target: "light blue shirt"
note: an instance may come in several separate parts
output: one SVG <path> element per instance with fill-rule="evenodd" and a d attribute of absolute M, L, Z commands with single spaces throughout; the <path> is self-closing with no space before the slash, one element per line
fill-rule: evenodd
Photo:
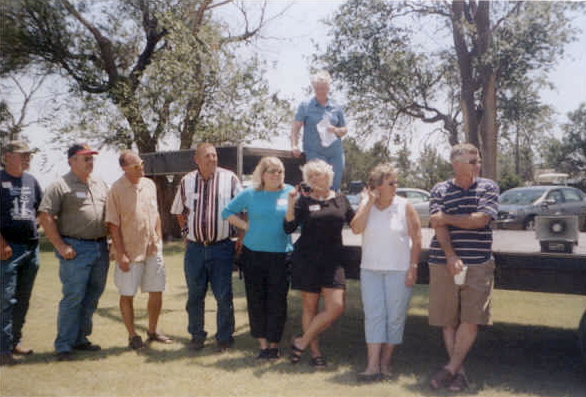
<path fill-rule="evenodd" d="M 225 219 L 232 215 L 236 215 L 242 212 L 246 212 L 248 217 L 249 228 L 245 235 L 243 242 L 244 246 L 253 251 L 268 252 L 276 252 L 280 253 L 292 251 L 291 237 L 284 230 L 283 224 L 287 209 L 287 204 L 288 194 L 293 187 L 285 184 L 283 189 L 279 191 L 274 191 L 256 190 L 251 187 L 246 189 L 239 194 L 231 201 L 227 205 L 222 212 L 222 217 Z"/>
<path fill-rule="evenodd" d="M 310 100 L 304 101 L 298 107 L 295 117 L 295 121 L 303 122 L 303 149 L 305 152 L 310 151 L 315 151 L 319 152 L 324 151 L 317 128 L 317 124 L 327 115 L 330 124 L 337 127 L 343 127 L 346 125 L 342 109 L 334 102 L 330 99 L 323 107 L 314 97 Z M 334 148 L 341 150 L 342 146 L 342 140 L 338 137 L 327 149 Z"/>

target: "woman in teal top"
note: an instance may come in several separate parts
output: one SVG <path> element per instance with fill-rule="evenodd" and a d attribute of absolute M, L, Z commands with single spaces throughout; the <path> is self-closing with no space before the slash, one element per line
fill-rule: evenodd
<path fill-rule="evenodd" d="M 283 223 L 287 209 L 288 194 L 294 187 L 284 184 L 284 166 L 280 159 L 273 157 L 263 157 L 253 172 L 253 186 L 241 192 L 226 206 L 222 213 L 223 218 L 228 220 L 231 224 L 245 231 L 240 262 L 243 270 L 251 335 L 259 341 L 260 348 L 259 359 L 278 359 L 280 355 L 278 346 L 282 337 L 287 315 L 287 295 L 289 287 L 287 273 L 287 253 L 292 250 L 291 238 L 283 229 Z M 246 212 L 246 220 L 238 214 Z"/>

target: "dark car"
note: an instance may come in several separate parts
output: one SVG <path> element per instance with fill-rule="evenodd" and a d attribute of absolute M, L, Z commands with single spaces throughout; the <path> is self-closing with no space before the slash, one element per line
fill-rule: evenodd
<path fill-rule="evenodd" d="M 520 187 L 511 189 L 504 192 L 499 196 L 499 203 L 498 218 L 496 222 L 496 227 L 500 229 L 535 230 L 535 217 L 539 215 L 574 215 L 578 216 L 578 224 L 581 230 L 586 229 L 586 194 L 579 189 L 567 186 L 545 185 L 540 186 Z"/>

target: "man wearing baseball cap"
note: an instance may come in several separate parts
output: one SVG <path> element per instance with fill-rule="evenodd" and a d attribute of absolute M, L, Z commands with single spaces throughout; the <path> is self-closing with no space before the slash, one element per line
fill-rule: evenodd
<path fill-rule="evenodd" d="M 73 144 L 67 152 L 70 171 L 51 184 L 47 189 L 39 208 L 40 220 L 46 235 L 55 248 L 60 264 L 59 272 L 62 284 L 63 297 L 59 304 L 58 317 L 58 331 L 55 343 L 55 348 L 60 361 L 73 359 L 73 351 L 82 351 L 91 352 L 101 350 L 100 346 L 90 342 L 88 338 L 92 330 L 92 318 L 106 283 L 109 261 L 109 257 L 106 237 L 108 232 L 105 221 L 105 211 L 108 186 L 104 181 L 91 175 L 93 170 L 94 156 L 99 153 L 93 150 L 86 144 Z"/>
<path fill-rule="evenodd" d="M 33 152 L 24 141 L 14 140 L 5 145 L 2 151 L 2 162 L 4 169 L 0 171 L 0 257 L 1 261 L 0 276 L 0 305 L 1 309 L 0 340 L 0 366 L 17 364 L 13 354 L 24 355 L 32 354 L 32 349 L 21 346 L 22 330 L 39 264 L 39 236 L 37 230 L 37 210 L 42 198 L 42 190 L 36 178 L 27 172 Z"/>

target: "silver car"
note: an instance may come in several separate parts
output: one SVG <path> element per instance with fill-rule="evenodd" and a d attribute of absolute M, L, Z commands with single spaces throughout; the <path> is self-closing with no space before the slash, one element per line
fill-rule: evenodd
<path fill-rule="evenodd" d="M 430 193 L 426 190 L 414 188 L 400 188 L 402 187 L 396 189 L 396 194 L 400 196 L 405 197 L 413 206 L 417 212 L 419 216 L 421 223 L 421 227 L 429 227 L 429 222 L 430 216 L 429 211 Z"/>
<path fill-rule="evenodd" d="M 566 186 L 546 185 L 514 188 L 502 193 L 499 197 L 498 219 L 495 223 L 497 228 L 502 229 L 531 230 L 535 230 L 535 217 L 539 215 L 574 215 L 578 216 L 578 224 L 581 230 L 586 230 L 586 193 L 576 188 Z"/>
<path fill-rule="evenodd" d="M 413 205 L 419 216 L 422 227 L 429 227 L 429 201 L 430 193 L 424 190 L 415 188 L 397 188 L 396 193 L 398 195 L 404 197 Z M 360 194 L 356 194 L 352 195 L 346 195 L 351 205 L 355 210 L 358 208 L 360 201 Z"/>

